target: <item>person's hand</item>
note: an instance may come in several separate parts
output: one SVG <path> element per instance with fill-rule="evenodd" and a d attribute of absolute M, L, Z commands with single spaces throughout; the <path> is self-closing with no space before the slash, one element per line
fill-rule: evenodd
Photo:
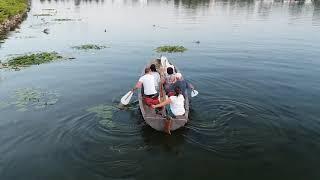
<path fill-rule="evenodd" d="M 151 105 L 151 108 L 155 109 L 157 107 L 155 105 Z"/>

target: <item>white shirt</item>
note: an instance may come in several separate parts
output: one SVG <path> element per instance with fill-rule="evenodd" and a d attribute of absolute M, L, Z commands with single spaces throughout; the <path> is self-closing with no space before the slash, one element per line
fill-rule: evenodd
<path fill-rule="evenodd" d="M 183 95 L 179 94 L 181 95 L 175 96 L 171 96 L 170 99 L 171 99 L 170 108 L 173 114 L 177 116 L 185 114 L 184 101 L 185 100 Z"/>
<path fill-rule="evenodd" d="M 160 81 L 160 74 L 157 72 L 151 72 L 151 73 L 153 76 L 156 84 L 155 85 L 156 89 L 159 85 Z"/>
<path fill-rule="evenodd" d="M 146 74 L 141 77 L 140 76 L 139 82 L 142 82 L 144 90 L 144 94 L 147 95 L 152 95 L 157 93 L 156 89 L 155 88 L 155 83 L 156 85 L 154 78 L 154 76 L 150 74 Z"/>

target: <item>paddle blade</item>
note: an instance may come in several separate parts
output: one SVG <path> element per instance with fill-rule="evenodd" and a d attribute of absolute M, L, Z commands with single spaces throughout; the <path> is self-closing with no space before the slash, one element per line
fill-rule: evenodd
<path fill-rule="evenodd" d="M 200 93 L 196 90 L 192 90 L 194 91 L 191 91 L 191 97 L 194 97 L 198 95 Z"/>
<path fill-rule="evenodd" d="M 121 103 L 124 105 L 130 104 L 129 103 L 132 97 L 133 93 L 134 92 L 130 91 L 128 93 L 124 95 L 121 99 Z"/>

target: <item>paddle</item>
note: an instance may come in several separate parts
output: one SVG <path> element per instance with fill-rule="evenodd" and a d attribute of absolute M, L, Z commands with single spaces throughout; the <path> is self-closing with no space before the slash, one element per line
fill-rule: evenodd
<path fill-rule="evenodd" d="M 128 105 L 132 97 L 133 93 L 134 92 L 130 91 L 128 93 L 124 95 L 121 99 L 121 103 L 124 105 Z"/>
<path fill-rule="evenodd" d="M 191 93 L 191 97 L 194 97 L 198 95 L 200 93 L 196 90 L 192 90 Z"/>

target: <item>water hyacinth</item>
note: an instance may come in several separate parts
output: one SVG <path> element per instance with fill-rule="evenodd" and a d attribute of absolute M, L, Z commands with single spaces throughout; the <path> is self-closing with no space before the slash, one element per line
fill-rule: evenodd
<path fill-rule="evenodd" d="M 182 46 L 178 46 L 174 45 L 175 46 L 166 45 L 164 46 L 160 46 L 155 49 L 156 52 L 159 53 L 164 53 L 164 52 L 168 53 L 172 53 L 181 52 L 181 53 L 187 50 L 186 48 Z"/>
<path fill-rule="evenodd" d="M 46 13 L 42 13 L 38 14 L 34 14 L 33 16 L 54 16 L 52 14 Z"/>
<path fill-rule="evenodd" d="M 110 128 L 114 128 L 115 126 L 114 122 L 112 121 L 113 115 L 113 111 L 117 109 L 116 108 L 112 106 L 108 105 L 100 105 L 92 107 L 86 110 L 89 112 L 94 113 L 95 113 L 96 117 L 98 117 L 100 119 L 99 123 L 103 126 Z"/>
<path fill-rule="evenodd" d="M 58 101 L 59 93 L 58 93 L 54 91 L 45 91 L 40 89 L 32 88 L 25 88 L 23 89 L 18 89 L 15 93 L 13 97 L 16 100 L 11 104 L 14 105 L 19 111 L 23 112 L 33 108 L 34 109 L 43 109 L 49 106 L 56 104 Z"/>
<path fill-rule="evenodd" d="M 81 21 L 81 19 L 77 19 L 63 18 L 57 18 L 52 21 L 55 21 L 61 22 L 64 21 Z"/>
<path fill-rule="evenodd" d="M 108 47 L 103 45 L 89 44 L 84 44 L 86 45 L 75 46 L 71 47 L 78 50 L 100 50 L 105 48 L 109 48 Z"/>
<path fill-rule="evenodd" d="M 64 58 L 57 53 L 55 52 L 41 52 L 43 53 L 38 53 L 34 54 L 26 55 L 15 57 L 12 58 L 7 61 L 7 65 L 11 67 L 24 67 L 33 65 L 37 65 L 45 63 L 47 63 Z"/>

